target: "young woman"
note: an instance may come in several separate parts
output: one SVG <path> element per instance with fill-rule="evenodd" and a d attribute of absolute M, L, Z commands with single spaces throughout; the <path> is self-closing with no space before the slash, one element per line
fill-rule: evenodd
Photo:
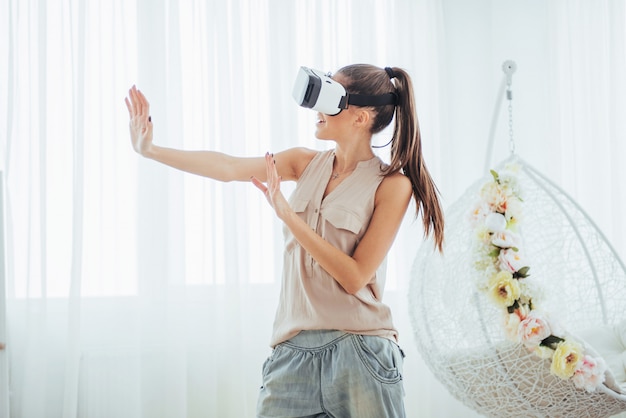
<path fill-rule="evenodd" d="M 335 141 L 335 149 L 321 152 L 303 148 L 294 148 L 257 158 L 239 158 L 212 151 L 185 151 L 165 148 L 153 144 L 153 124 L 149 115 L 149 104 L 144 95 L 133 86 L 126 101 L 130 116 L 130 134 L 133 147 L 139 154 L 178 169 L 221 181 L 250 181 L 263 192 L 278 217 L 285 225 L 285 244 L 282 288 L 271 340 L 272 353 L 263 365 L 263 385 L 260 390 L 257 417 L 352 417 L 365 418 L 404 417 L 402 374 L 403 354 L 397 343 L 397 332 L 393 324 L 390 309 L 382 302 L 385 274 L 380 268 L 395 237 L 412 197 L 416 203 L 417 214 L 421 213 L 426 234 L 433 234 L 436 245 L 441 252 L 443 239 L 443 218 L 436 188 L 424 164 L 411 79 L 403 69 L 358 64 L 342 68 L 332 77 L 350 94 L 377 96 L 392 92 L 397 98 L 394 104 L 367 106 L 350 105 L 334 116 L 318 113 L 315 135 L 319 140 Z M 372 151 L 371 138 L 395 119 L 391 145 L 391 162 L 385 165 Z M 296 181 L 297 185 L 288 202 L 281 192 L 281 181 Z"/>

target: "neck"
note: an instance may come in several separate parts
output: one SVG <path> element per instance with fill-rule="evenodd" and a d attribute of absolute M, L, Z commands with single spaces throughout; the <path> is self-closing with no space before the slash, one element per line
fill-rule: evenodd
<path fill-rule="evenodd" d="M 341 173 L 354 170 L 359 162 L 369 160 L 375 156 L 368 142 L 366 147 L 361 146 L 359 147 L 345 147 L 338 143 L 335 149 L 335 157 L 333 166 L 334 173 Z"/>

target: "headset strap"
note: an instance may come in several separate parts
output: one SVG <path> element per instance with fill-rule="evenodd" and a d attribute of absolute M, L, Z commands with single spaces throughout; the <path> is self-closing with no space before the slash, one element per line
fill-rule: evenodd
<path fill-rule="evenodd" d="M 349 104 L 360 106 L 372 106 L 397 105 L 397 95 L 394 93 L 387 93 L 380 95 L 370 95 L 348 94 L 341 99 L 339 108 L 343 109 L 347 108 Z"/>

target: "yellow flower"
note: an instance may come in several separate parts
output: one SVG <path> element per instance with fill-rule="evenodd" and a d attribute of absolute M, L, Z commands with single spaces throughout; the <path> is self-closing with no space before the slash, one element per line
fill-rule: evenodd
<path fill-rule="evenodd" d="M 491 233 L 488 228 L 487 228 L 483 225 L 476 229 L 476 233 L 477 241 L 482 244 L 490 244 L 491 242 Z"/>
<path fill-rule="evenodd" d="M 551 367 L 551 373 L 562 379 L 567 379 L 573 376 L 579 362 L 582 358 L 583 355 L 582 348 L 578 343 L 566 340 L 559 343 L 556 348 L 553 357 Z"/>
<path fill-rule="evenodd" d="M 506 307 L 512 306 L 516 300 L 520 297 L 520 287 L 518 281 L 512 277 L 512 273 L 505 271 L 501 271 L 491 277 L 489 284 L 489 293 L 492 299 L 499 305 Z"/>

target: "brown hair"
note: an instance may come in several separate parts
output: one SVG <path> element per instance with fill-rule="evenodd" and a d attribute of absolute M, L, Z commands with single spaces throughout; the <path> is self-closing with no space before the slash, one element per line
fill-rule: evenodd
<path fill-rule="evenodd" d="M 337 72 L 346 77 L 344 86 L 349 94 L 380 95 L 391 92 L 396 94 L 398 99 L 396 105 L 385 105 L 371 108 L 375 114 L 371 129 L 372 134 L 378 133 L 392 122 L 395 110 L 395 123 L 393 135 L 391 141 L 391 161 L 384 174 L 389 175 L 402 171 L 411 181 L 416 208 L 416 217 L 422 210 L 422 214 L 425 236 L 433 234 L 435 244 L 439 251 L 443 251 L 444 227 L 444 220 L 443 213 L 439 200 L 439 192 L 426 167 L 422 153 L 421 138 L 417 116 L 412 82 L 408 73 L 402 69 L 397 67 L 385 69 L 366 64 L 354 64 L 342 68 Z"/>

